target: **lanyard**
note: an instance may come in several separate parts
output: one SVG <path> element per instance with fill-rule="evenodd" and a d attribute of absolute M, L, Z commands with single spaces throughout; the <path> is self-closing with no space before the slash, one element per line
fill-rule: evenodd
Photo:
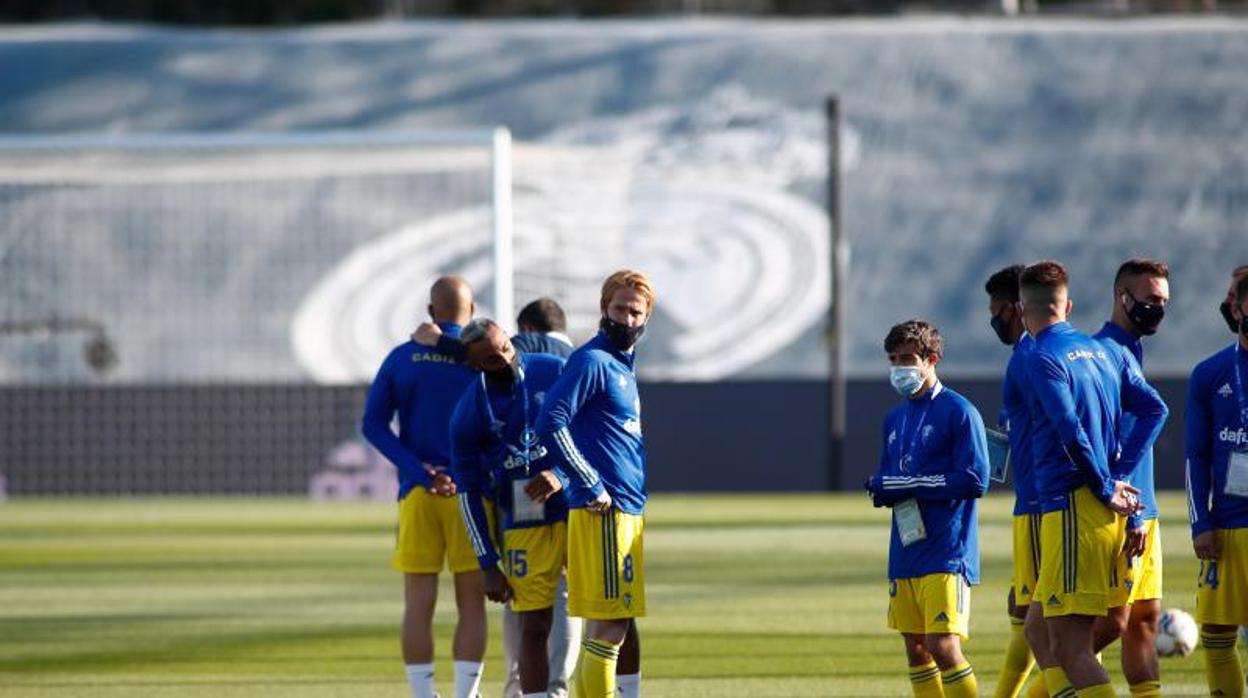
<path fill-rule="evenodd" d="M 905 437 L 908 418 L 908 413 L 903 416 L 903 420 L 901 432 L 902 436 L 902 441 L 900 457 L 900 466 L 903 472 L 909 472 L 908 466 L 912 452 L 917 448 L 917 443 L 922 431 L 927 415 L 931 408 L 931 402 L 933 395 L 926 396 L 928 403 L 924 408 L 914 431 L 909 440 L 909 445 L 905 446 L 907 441 Z"/>
<path fill-rule="evenodd" d="M 518 387 L 520 394 L 519 398 L 522 402 L 522 411 L 524 423 L 520 438 L 523 451 L 508 443 L 505 434 L 506 423 L 497 419 L 491 404 L 485 374 L 480 374 L 480 382 L 483 400 L 491 430 L 509 452 L 522 458 L 525 466 L 525 477 L 529 475 L 531 460 L 530 451 L 532 446 L 536 444 L 536 435 L 532 428 L 531 409 L 527 384 L 524 379 L 524 373 L 522 368 L 517 371 L 513 381 L 512 390 L 513 406 Z"/>
<path fill-rule="evenodd" d="M 1245 393 L 1242 381 L 1240 363 L 1240 353 L 1243 351 L 1238 338 L 1234 344 L 1235 350 L 1235 354 L 1233 358 L 1234 376 L 1234 390 L 1237 400 L 1237 405 L 1239 409 L 1239 414 L 1240 426 L 1248 428 L 1248 407 L 1245 403 Z"/>

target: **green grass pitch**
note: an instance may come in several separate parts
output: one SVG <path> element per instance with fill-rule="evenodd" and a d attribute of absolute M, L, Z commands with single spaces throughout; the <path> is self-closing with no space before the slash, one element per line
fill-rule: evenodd
<path fill-rule="evenodd" d="M 395 507 L 389 504 L 317 503 L 302 500 L 204 499 L 16 500 L 0 504 L 0 697 L 209 696 L 407 696 L 397 645 L 402 582 L 388 567 Z M 647 517 L 647 574 L 649 616 L 642 621 L 644 695 L 651 696 L 909 696 L 901 641 L 885 627 L 888 518 L 860 495 L 654 496 Z M 984 695 L 992 695 L 1008 631 L 1003 609 L 1009 574 L 1009 498 L 991 495 L 980 510 L 984 584 L 973 591 L 972 638 L 966 647 Z M 1163 498 L 1166 605 L 1193 609 L 1195 569 L 1182 498 L 1171 493 Z M 1200 651 L 1188 658 L 1162 659 L 1166 695 L 1204 695 Z M 437 621 L 439 690 L 450 694 L 449 637 L 454 615 L 450 588 L 444 583 Z M 485 696 L 497 696 L 500 684 L 498 622 L 493 618 L 487 659 Z M 1126 695 L 1114 647 L 1104 655 L 1120 695 Z"/>

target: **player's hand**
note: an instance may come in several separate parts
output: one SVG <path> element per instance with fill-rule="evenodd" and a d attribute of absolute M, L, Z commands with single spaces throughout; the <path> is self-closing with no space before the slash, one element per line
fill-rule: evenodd
<path fill-rule="evenodd" d="M 1221 550 L 1221 545 L 1216 530 L 1210 530 L 1198 535 L 1193 538 L 1193 548 L 1198 559 L 1205 560 L 1216 560 L 1220 558 Z"/>
<path fill-rule="evenodd" d="M 548 470 L 544 470 L 537 473 L 525 487 L 525 492 L 532 501 L 545 504 L 552 496 L 563 488 L 562 483 L 554 473 Z"/>
<path fill-rule="evenodd" d="M 1131 516 L 1143 508 L 1138 498 L 1140 490 L 1123 481 L 1115 481 L 1113 493 L 1107 505 L 1111 510 L 1123 516 Z"/>
<path fill-rule="evenodd" d="M 428 488 L 431 493 L 446 497 L 456 496 L 457 488 L 451 477 L 446 473 L 444 468 L 440 468 L 428 467 L 427 470 L 431 477 L 431 482 Z"/>
<path fill-rule="evenodd" d="M 1140 527 L 1127 529 L 1126 534 L 1126 539 L 1123 548 L 1123 552 L 1126 557 L 1130 559 L 1142 556 L 1145 548 L 1147 528 L 1145 525 Z"/>
<path fill-rule="evenodd" d="M 514 597 L 513 591 L 501 570 L 496 567 L 483 570 L 485 596 L 492 602 L 501 603 L 505 603 Z"/>
<path fill-rule="evenodd" d="M 604 490 L 595 500 L 586 505 L 586 509 L 594 513 L 601 514 L 607 513 L 612 508 L 612 500 L 609 494 Z"/>
<path fill-rule="evenodd" d="M 428 322 L 422 322 L 411 335 L 412 341 L 425 346 L 436 347 L 442 335 L 442 331 L 436 324 Z"/>

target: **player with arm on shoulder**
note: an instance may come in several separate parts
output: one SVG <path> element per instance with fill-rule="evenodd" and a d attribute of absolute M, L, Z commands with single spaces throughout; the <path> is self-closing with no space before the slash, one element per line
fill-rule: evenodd
<path fill-rule="evenodd" d="M 548 354 L 566 359 L 574 348 L 566 333 L 566 315 L 557 302 L 548 298 L 539 298 L 525 305 L 517 316 L 518 333 L 510 339 L 517 351 L 526 354 Z M 570 676 L 581 644 L 582 622 L 567 613 L 568 595 L 566 574 L 559 578 L 549 639 L 550 697 L 561 698 L 567 695 Z M 505 671 L 503 698 L 517 698 L 521 695 L 519 658 L 522 639 L 520 621 L 508 603 L 503 609 L 503 660 Z M 435 323 L 422 323 L 412 334 L 413 341 L 428 346 L 436 346 L 441 353 L 466 359 L 466 350 L 458 338 L 443 334 Z"/>
<path fill-rule="evenodd" d="M 474 320 L 466 326 L 460 338 L 471 366 L 481 372 L 459 401 L 452 423 L 454 473 L 464 520 L 485 578 L 485 593 L 493 602 L 509 602 L 519 621 L 521 639 L 517 653 L 522 696 L 545 698 L 552 693 L 547 648 L 559 580 L 563 577 L 567 557 L 566 500 L 562 492 L 537 503 L 525 491 L 532 480 L 550 467 L 546 448 L 539 443 L 534 429 L 543 398 L 563 370 L 564 360 L 552 355 L 518 353 L 500 326 L 487 319 Z M 503 540 L 495 540 L 481 497 L 489 483 L 496 483 Z"/>
<path fill-rule="evenodd" d="M 547 394 L 537 432 L 567 483 L 569 512 L 568 535 L 569 613 L 587 619 L 580 660 L 573 678 L 573 695 L 585 697 L 611 696 L 617 689 L 624 698 L 638 695 L 640 654 L 635 619 L 645 615 L 644 554 L 645 456 L 640 403 L 635 374 L 635 347 L 655 307 L 655 293 L 646 275 L 625 269 L 606 278 L 600 298 L 600 333 L 572 354 L 562 376 Z M 534 495 L 544 495 L 552 483 L 547 479 L 534 481 Z"/>
<path fill-rule="evenodd" d="M 976 677 L 960 646 L 969 633 L 969 587 L 979 583 L 980 566 L 976 502 L 987 490 L 989 473 L 986 434 L 980 414 L 963 396 L 941 385 L 935 370 L 943 355 L 943 340 L 935 327 L 918 319 L 893 326 L 883 343 L 891 368 L 890 382 L 905 401 L 885 417 L 879 471 L 865 483 L 875 505 L 892 508 L 892 526 L 888 568 L 889 590 L 888 626 L 902 633 L 913 691 L 917 697 L 970 697 L 979 695 Z"/>
<path fill-rule="evenodd" d="M 989 297 L 990 324 L 999 342 L 1013 348 L 1003 381 L 1002 404 L 999 426 L 1008 436 L 1011 476 L 1015 492 L 1012 527 L 1012 580 L 1006 604 L 1011 633 L 994 698 L 1014 698 L 1018 696 L 1035 663 L 1024 633 L 1026 614 L 1037 579 L 1039 556 L 1040 510 L 1032 479 L 1030 450 L 1031 424 L 1027 394 L 1029 387 L 1024 371 L 1023 359 L 1034 343 L 1023 326 L 1019 292 L 1019 277 L 1024 269 L 1024 265 L 1011 265 L 997 271 L 986 281 L 985 290 Z M 1035 681 L 1028 696 L 1043 698 L 1048 696 L 1042 681 Z"/>
<path fill-rule="evenodd" d="M 1098 622 L 1096 645 L 1099 649 L 1122 636 L 1122 669 L 1133 696 L 1161 696 L 1160 671 L 1155 642 L 1161 615 L 1162 557 L 1153 470 L 1153 456 L 1151 446 L 1133 464 L 1130 454 L 1116 463 L 1114 475 L 1138 488 L 1142 510 L 1127 520 L 1126 549 L 1118 562 L 1118 576 L 1129 580 L 1122 606 L 1116 604 L 1104 622 Z M 1142 370 L 1144 354 L 1141 338 L 1155 334 L 1163 318 L 1170 297 L 1168 268 L 1163 262 L 1131 258 L 1119 267 L 1113 283 L 1113 304 L 1110 319 L 1094 337 L 1119 353 L 1123 368 L 1123 386 L 1129 390 L 1137 381 L 1143 382 Z M 1121 439 L 1125 442 L 1136 427 L 1137 420 L 1126 399 L 1119 427 Z"/>
<path fill-rule="evenodd" d="M 1235 343 L 1195 366 L 1188 385 L 1185 440 L 1187 497 L 1194 551 L 1200 560 L 1195 620 L 1201 625 L 1201 643 L 1204 648 L 1207 681 L 1211 695 L 1239 698 L 1244 695 L 1244 673 L 1236 650 L 1237 626 L 1248 624 L 1248 274 L 1236 283 L 1230 311 L 1238 329 Z"/>
<path fill-rule="evenodd" d="M 392 565 L 404 574 L 405 598 L 401 643 L 410 688 L 414 698 L 434 698 L 434 686 L 432 622 L 436 603 L 438 575 L 445 565 L 453 572 L 458 616 L 454 642 L 456 698 L 470 698 L 478 693 L 486 636 L 486 621 L 482 577 L 455 498 L 456 486 L 451 474 L 450 421 L 455 404 L 475 374 L 465 365 L 453 357 L 410 341 L 393 349 L 383 363 L 368 393 L 362 425 L 363 436 L 397 467 L 400 481 L 398 534 Z M 471 318 L 474 308 L 470 286 L 458 277 L 443 277 L 432 286 L 429 313 L 445 334 L 457 336 L 461 326 Z M 399 433 L 395 434 L 390 426 L 397 413 Z"/>

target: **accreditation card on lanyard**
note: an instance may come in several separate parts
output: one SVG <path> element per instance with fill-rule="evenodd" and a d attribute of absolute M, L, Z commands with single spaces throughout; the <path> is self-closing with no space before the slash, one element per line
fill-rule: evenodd
<path fill-rule="evenodd" d="M 537 444 L 537 437 L 531 426 L 529 396 L 522 370 L 515 379 L 520 385 L 520 394 L 517 396 L 513 385 L 513 399 L 521 399 L 524 424 L 520 436 L 520 448 L 506 442 L 505 423 L 497 421 L 490 403 L 484 373 L 481 379 L 483 398 L 492 429 L 503 445 L 510 457 L 506 458 L 505 463 L 523 463 L 524 475 L 511 480 L 511 519 L 514 524 L 531 523 L 545 520 L 545 504 L 533 501 L 524 490 L 533 479 L 530 475 L 531 453 Z"/>
<path fill-rule="evenodd" d="M 921 512 L 917 499 L 910 498 L 893 506 L 894 519 L 902 546 L 906 547 L 926 538 L 926 531 Z M 912 436 L 908 441 L 905 437 L 907 417 L 903 417 L 901 446 L 902 450 L 900 462 L 902 472 L 909 472 L 911 461 L 911 455 L 915 449 L 930 407 L 930 402 L 923 412 Z"/>
<path fill-rule="evenodd" d="M 1240 443 L 1238 438 L 1229 455 L 1228 460 L 1227 476 L 1224 493 L 1231 496 L 1248 498 L 1248 444 Z M 1234 373 L 1234 391 L 1236 395 L 1239 421 L 1241 429 L 1248 429 L 1248 397 L 1242 379 L 1240 364 L 1240 354 L 1242 350 L 1237 340 L 1235 347 L 1235 354 L 1233 359 Z"/>

